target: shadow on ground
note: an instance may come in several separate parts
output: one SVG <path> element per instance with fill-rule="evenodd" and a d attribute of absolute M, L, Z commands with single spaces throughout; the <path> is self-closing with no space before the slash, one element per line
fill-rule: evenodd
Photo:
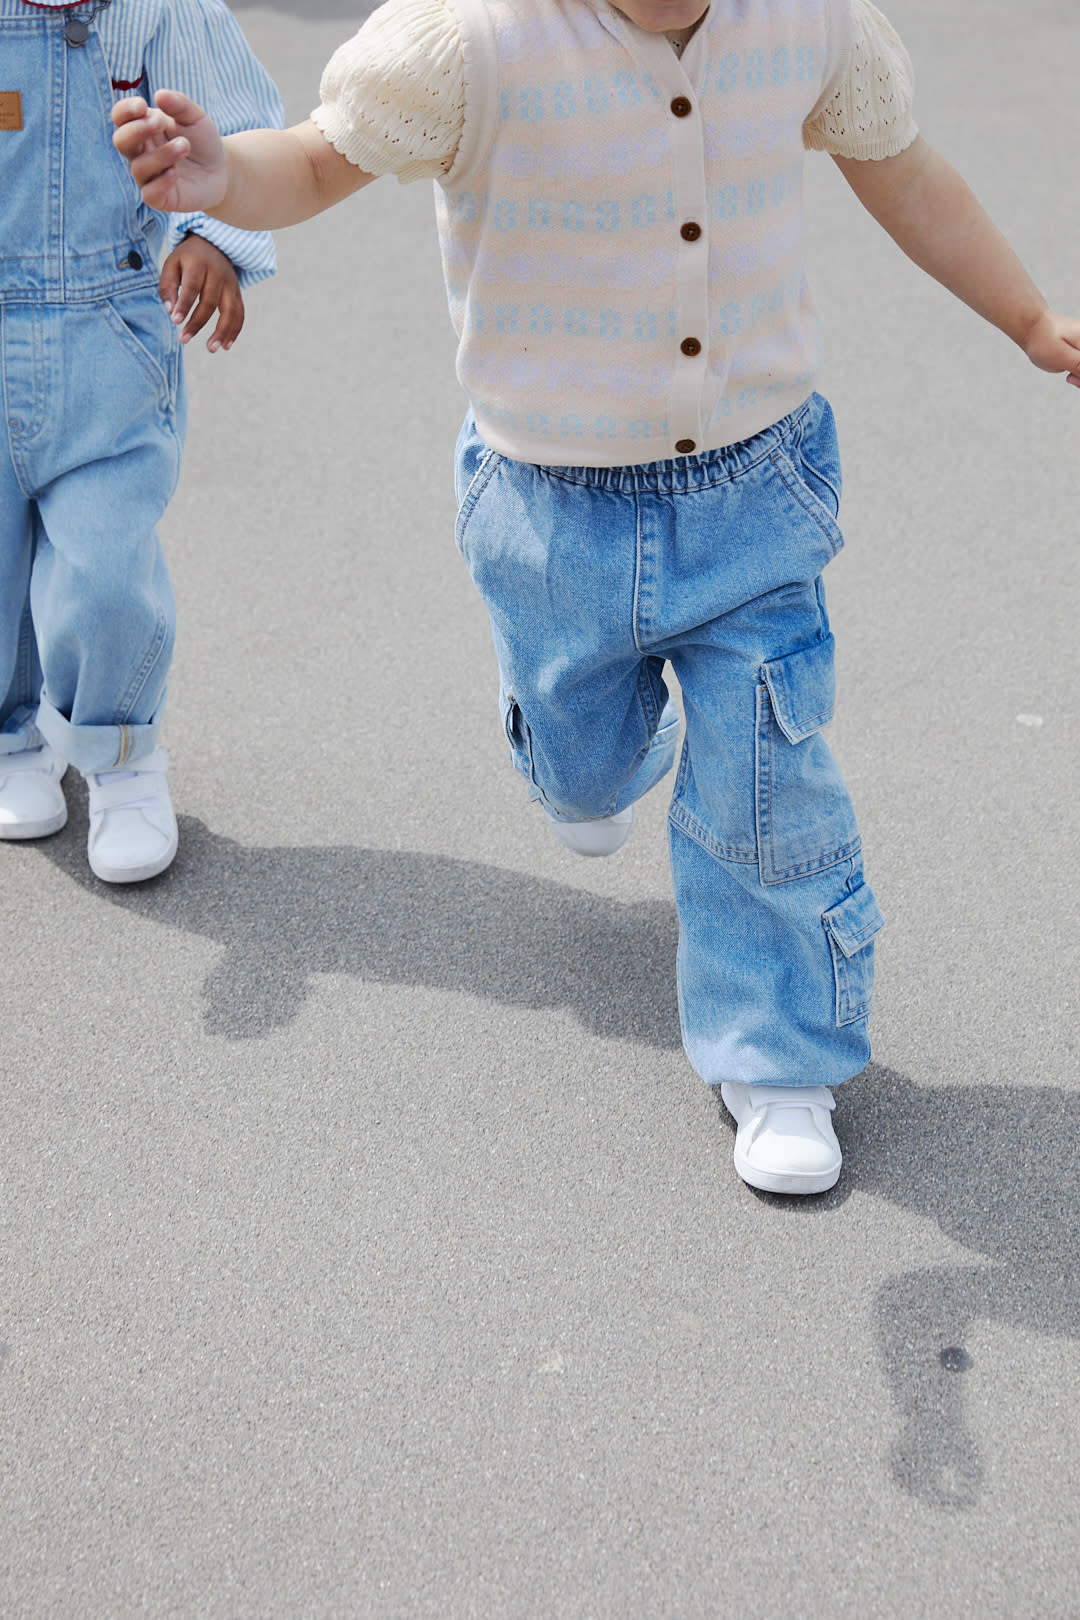
<path fill-rule="evenodd" d="M 450 990 L 529 1009 L 565 1008 L 592 1034 L 677 1049 L 681 1043 L 673 979 L 677 929 L 673 903 L 624 903 L 537 878 L 447 856 L 345 847 L 251 848 L 215 834 L 194 818 L 181 817 L 181 853 L 169 872 L 147 884 L 110 886 L 98 883 L 87 868 L 82 837 L 69 829 L 40 846 L 72 879 L 125 911 L 213 939 L 224 951 L 204 986 L 207 1032 L 235 1039 L 262 1036 L 294 1020 L 317 973 L 352 973 L 367 981 Z"/>
<path fill-rule="evenodd" d="M 974 1361 L 965 1341 L 983 1321 L 1059 1339 L 1080 1339 L 1080 1159 L 1080 1094 L 1064 1088 L 946 1085 L 921 1088 L 897 1072 L 872 1064 L 839 1092 L 838 1126 L 845 1152 L 845 1172 L 835 1193 L 811 1201 L 769 1200 L 804 1218 L 859 1191 L 936 1222 L 944 1234 L 973 1253 L 973 1263 L 914 1271 L 888 1278 L 875 1301 L 876 1338 L 902 1428 L 890 1446 L 889 1467 L 896 1484 L 931 1507 L 961 1509 L 976 1505 L 984 1482 L 985 1466 L 968 1422 L 966 1390 Z M 1044 1435 L 1053 1415 L 1040 1411 L 1034 1428 Z"/>
<path fill-rule="evenodd" d="M 529 1009 L 564 1008 L 592 1034 L 676 1049 L 680 1035 L 673 987 L 676 924 L 673 905 L 658 902 L 629 904 L 483 864 L 427 854 L 337 847 L 249 848 L 214 834 L 194 818 L 182 818 L 181 854 L 171 871 L 148 884 L 113 888 L 98 883 L 87 870 L 82 833 L 69 829 L 39 846 L 72 880 L 97 892 L 106 903 L 216 941 L 223 953 L 205 986 L 208 1031 L 233 1039 L 267 1034 L 295 1018 L 314 974 L 353 973 L 368 981 L 442 988 Z M 845 1149 L 845 1173 L 834 1192 L 809 1200 L 758 1197 L 788 1218 L 818 1218 L 859 1192 L 936 1222 L 944 1234 L 972 1253 L 972 1263 L 911 1271 L 885 1280 L 875 1302 L 875 1337 L 901 1425 L 888 1453 L 891 1475 L 900 1488 L 935 1509 L 965 1509 L 978 1502 L 986 1469 L 966 1416 L 971 1329 L 986 1321 L 1056 1339 L 1080 1339 L 1080 1158 L 1080 1095 L 1065 1088 L 916 1084 L 873 1063 L 839 1093 L 838 1126 Z M 1050 1414 L 1040 1413 L 1036 1432 L 1046 1434 Z"/>

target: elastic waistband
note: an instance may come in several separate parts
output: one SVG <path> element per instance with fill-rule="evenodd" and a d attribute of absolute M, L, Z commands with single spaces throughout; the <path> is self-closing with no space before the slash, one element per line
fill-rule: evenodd
<path fill-rule="evenodd" d="M 610 467 L 542 465 L 538 470 L 544 475 L 594 488 L 623 492 L 690 493 L 737 477 L 770 455 L 796 431 L 811 409 L 813 395 L 796 410 L 748 439 L 697 454 L 640 464 Z"/>

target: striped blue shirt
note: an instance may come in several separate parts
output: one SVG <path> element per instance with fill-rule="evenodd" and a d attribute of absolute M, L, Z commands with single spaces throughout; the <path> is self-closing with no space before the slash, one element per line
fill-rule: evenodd
<path fill-rule="evenodd" d="M 203 106 L 223 133 L 284 125 L 284 107 L 275 85 L 251 51 L 235 19 L 222 0 L 111 0 L 90 22 L 100 41 L 117 98 L 136 93 L 151 101 L 156 90 L 166 88 L 182 91 Z M 205 237 L 230 258 L 246 287 L 273 275 L 277 263 L 270 233 L 243 231 L 201 213 L 159 214 L 142 206 L 142 223 L 161 250 L 169 250 L 189 231 Z M 0 18 L 26 15 L 27 8 L 38 11 L 63 10 L 66 16 L 90 18 L 95 3 L 57 5 L 54 0 L 0 0 Z"/>

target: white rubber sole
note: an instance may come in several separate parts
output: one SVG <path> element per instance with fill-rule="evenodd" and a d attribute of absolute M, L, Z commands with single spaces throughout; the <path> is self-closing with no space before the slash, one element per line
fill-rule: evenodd
<path fill-rule="evenodd" d="M 802 1196 L 820 1193 L 830 1190 L 838 1182 L 842 1166 L 838 1165 L 834 1170 L 822 1173 L 801 1172 L 766 1172 L 752 1165 L 735 1149 L 734 1164 L 737 1173 L 744 1182 L 756 1189 L 778 1194 Z"/>
<path fill-rule="evenodd" d="M 549 827 L 558 841 L 576 854 L 586 857 L 604 857 L 616 853 L 625 843 L 630 833 L 634 817 L 634 808 L 632 804 L 626 809 L 609 817 L 583 821 L 559 821 L 545 810 Z"/>
<path fill-rule="evenodd" d="M 61 830 L 67 824 L 68 814 L 66 804 L 63 809 L 50 818 L 35 822 L 7 823 L 0 821 L 0 840 L 17 841 L 31 840 L 49 836 Z"/>
<path fill-rule="evenodd" d="M 93 872 L 101 881 L 112 884 L 132 883 L 145 881 L 162 873 L 172 864 L 178 850 L 178 832 L 175 832 L 167 848 L 162 854 L 151 861 L 132 867 L 110 866 L 98 861 L 88 852 L 89 864 Z"/>

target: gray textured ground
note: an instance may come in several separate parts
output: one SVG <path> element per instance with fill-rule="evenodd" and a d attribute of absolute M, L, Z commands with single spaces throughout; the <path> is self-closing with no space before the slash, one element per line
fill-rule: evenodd
<path fill-rule="evenodd" d="M 193 426 L 183 488 L 166 523 L 182 618 L 167 732 L 184 844 L 173 872 L 146 887 L 110 891 L 86 875 L 81 793 L 66 832 L 35 847 L 0 846 L 3 1121 L 0 1220 L 0 1610 L 7 1616 L 899 1617 L 1076 1616 L 1080 1413 L 1080 1092 L 1075 1025 L 1080 909 L 1076 496 L 1080 401 L 903 263 L 820 158 L 812 164 L 815 280 L 832 350 L 827 379 L 847 455 L 846 552 L 829 571 L 841 657 L 841 711 L 832 733 L 861 813 L 871 879 L 891 923 L 881 947 L 875 1064 L 840 1094 L 847 1170 L 835 1194 L 801 1204 L 752 1194 L 732 1174 L 730 1126 L 679 1052 L 661 794 L 615 862 L 576 863 L 528 811 L 499 741 L 487 626 L 452 544 L 451 448 L 460 409 L 426 188 L 381 183 L 336 214 L 280 238 L 281 279 L 251 296 L 249 328 L 232 356 L 192 355 Z M 923 130 L 964 167 L 1057 305 L 1080 310 L 1076 79 L 1080 31 L 1074 0 L 894 0 L 889 9 L 917 60 Z M 283 0 L 240 17 L 300 118 L 352 7 L 335 0 Z"/>

